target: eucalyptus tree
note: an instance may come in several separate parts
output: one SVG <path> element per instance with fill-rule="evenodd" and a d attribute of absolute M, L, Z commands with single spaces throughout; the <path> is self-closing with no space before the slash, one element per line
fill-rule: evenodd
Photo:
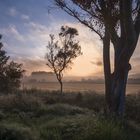
<path fill-rule="evenodd" d="M 136 47 L 139 38 L 140 28 L 140 0 L 54 0 L 55 5 L 63 10 L 70 15 L 77 19 L 81 23 L 93 31 L 99 36 L 102 41 L 103 45 L 103 60 L 104 66 L 105 88 L 105 94 L 108 112 L 121 116 L 124 114 L 125 106 L 125 97 L 128 74 L 131 69 L 130 59 Z M 110 43 L 114 44 L 113 45 L 114 51 L 114 70 L 115 71 L 111 72 L 110 59 Z"/>

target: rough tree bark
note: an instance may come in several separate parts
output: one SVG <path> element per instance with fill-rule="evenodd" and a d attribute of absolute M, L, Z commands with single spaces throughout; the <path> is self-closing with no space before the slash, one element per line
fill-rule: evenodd
<path fill-rule="evenodd" d="M 104 69 L 105 85 L 105 91 L 106 95 L 105 93 L 106 102 L 106 106 L 108 111 L 110 110 L 111 106 L 111 73 L 110 58 L 110 37 L 109 32 L 107 28 L 105 28 L 105 35 L 103 39 L 103 59 Z"/>

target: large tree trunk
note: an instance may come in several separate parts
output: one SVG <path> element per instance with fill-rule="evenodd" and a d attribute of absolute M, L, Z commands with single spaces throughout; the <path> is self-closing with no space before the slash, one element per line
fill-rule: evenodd
<path fill-rule="evenodd" d="M 112 82 L 111 97 L 112 95 L 111 104 L 111 112 L 115 115 L 123 117 L 125 108 L 125 100 L 126 86 L 128 77 L 128 73 L 131 68 L 130 64 L 127 63 L 127 65 L 125 65 L 116 71 L 117 72 L 113 74 L 112 77 Z M 121 63 L 120 65 L 122 65 Z"/>
<path fill-rule="evenodd" d="M 104 70 L 105 86 L 105 93 L 106 103 L 107 111 L 111 112 L 110 111 L 111 105 L 111 74 L 110 59 L 110 36 L 108 31 L 106 27 L 105 32 L 105 37 L 103 39 L 103 58 Z"/>
<path fill-rule="evenodd" d="M 115 61 L 114 72 L 112 75 L 111 84 L 112 82 L 111 89 L 111 106 L 110 110 L 115 116 L 119 116 L 123 117 L 125 108 L 125 99 L 126 87 L 128 76 L 129 71 L 131 68 L 131 64 L 130 66 L 129 61 L 136 47 L 137 41 L 138 41 L 139 31 L 140 33 L 139 28 L 136 30 L 135 29 L 139 26 L 137 26 L 140 22 L 139 20 L 136 21 L 135 26 L 134 26 L 132 18 L 132 6 L 131 0 L 122 0 L 122 2 L 120 2 L 120 8 L 121 16 L 120 21 L 121 33 L 119 38 L 115 36 L 115 30 L 112 30 L 111 26 L 109 29 L 111 37 L 111 40 L 114 46 L 115 52 Z M 140 14 L 140 12 L 138 13 L 139 14 Z M 137 16 L 140 17 L 139 15 Z M 138 31 L 138 35 L 137 33 Z"/>

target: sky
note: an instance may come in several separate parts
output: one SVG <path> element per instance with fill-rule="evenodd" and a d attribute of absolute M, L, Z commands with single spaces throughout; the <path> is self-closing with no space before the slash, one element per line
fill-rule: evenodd
<path fill-rule="evenodd" d="M 19 63 L 22 63 L 25 70 L 28 75 L 33 71 L 50 71 L 46 64 L 45 55 L 47 51 L 46 47 L 48 43 L 49 39 L 49 34 L 53 34 L 57 37 L 61 27 L 66 25 L 72 27 L 77 28 L 79 35 L 77 38 L 82 48 L 83 55 L 78 57 L 74 62 L 72 69 L 66 70 L 64 76 L 86 76 L 101 77 L 103 76 L 102 55 L 102 43 L 98 36 L 83 25 L 77 22 L 78 21 L 61 10 L 54 8 L 50 11 L 50 6 L 53 6 L 52 0 L 0 0 L 0 32 L 3 36 L 2 41 L 4 45 L 4 49 L 8 52 L 6 53 L 11 56 L 11 59 Z M 140 70 L 139 72 L 140 66 L 140 42 L 139 42 L 136 49 L 134 54 L 131 60 L 132 64 L 133 70 L 131 70 L 130 75 L 140 75 Z M 111 58 L 113 61 L 113 49 L 111 47 L 111 53 L 112 51 Z M 112 65 L 114 64 L 112 60 Z"/>

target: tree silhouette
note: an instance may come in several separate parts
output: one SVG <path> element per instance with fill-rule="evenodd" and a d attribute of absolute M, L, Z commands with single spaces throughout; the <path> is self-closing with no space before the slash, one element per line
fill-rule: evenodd
<path fill-rule="evenodd" d="M 129 62 L 132 55 L 136 47 L 138 41 L 140 30 L 140 0 L 54 0 L 55 4 L 56 5 L 75 18 L 81 23 L 93 31 L 98 34 L 103 43 L 103 60 L 104 64 L 105 86 L 105 92 L 106 98 L 107 108 L 109 112 L 123 117 L 125 106 L 125 98 L 126 86 L 129 70 L 132 68 Z M 115 72 L 111 73 L 110 58 L 110 42 L 112 42 L 114 49 L 114 71 Z"/>
<path fill-rule="evenodd" d="M 74 28 L 73 28 L 66 26 L 62 26 L 61 28 L 61 32 L 59 34 L 60 41 L 55 41 L 54 35 L 50 35 L 50 37 L 51 41 L 49 42 L 47 46 L 47 51 L 48 49 L 46 56 L 47 62 L 47 66 L 50 66 L 48 67 L 52 69 L 55 74 L 57 79 L 60 84 L 60 88 L 61 94 L 63 91 L 63 84 L 62 80 L 63 76 L 63 71 L 70 67 L 73 62 L 73 60 L 77 57 L 82 54 L 81 49 L 81 45 L 80 47 L 79 42 L 74 39 L 78 34 L 78 31 Z"/>
<path fill-rule="evenodd" d="M 11 92 L 20 87 L 20 81 L 21 83 L 20 78 L 22 77 L 24 70 L 22 68 L 22 64 L 15 63 L 14 61 L 9 62 L 9 58 L 11 57 L 7 56 L 6 57 L 6 53 L 3 49 L 2 51 L 3 45 L 0 41 L 0 92 L 5 93 L 7 93 Z M 2 37 L 2 35 L 0 35 L 0 40 Z"/>

